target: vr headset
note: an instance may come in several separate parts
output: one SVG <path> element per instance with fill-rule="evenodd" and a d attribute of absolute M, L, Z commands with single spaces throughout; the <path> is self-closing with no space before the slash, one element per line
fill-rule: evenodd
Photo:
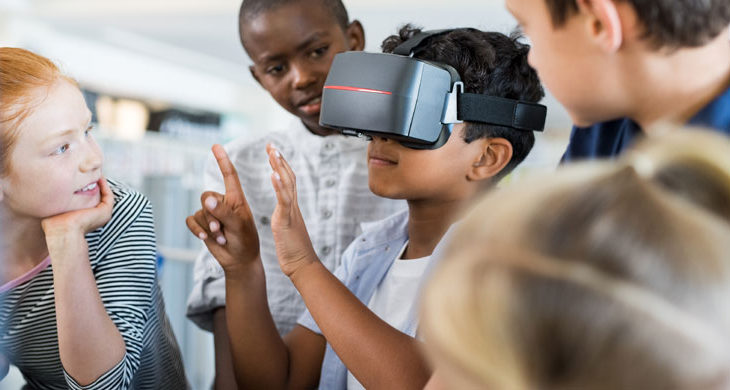
<path fill-rule="evenodd" d="M 338 130 L 346 135 L 371 137 L 378 136 L 396 140 L 406 147 L 417 149 L 435 149 L 441 147 L 448 140 L 453 124 L 469 121 L 507 127 L 522 131 L 543 131 L 547 108 L 539 104 L 480 94 L 464 93 L 464 86 L 457 71 L 449 65 L 413 58 L 422 50 L 427 39 L 453 30 L 438 30 L 420 33 L 398 46 L 392 54 L 357 52 L 347 52 L 336 55 L 325 83 L 322 98 L 320 117 L 320 125 Z"/>

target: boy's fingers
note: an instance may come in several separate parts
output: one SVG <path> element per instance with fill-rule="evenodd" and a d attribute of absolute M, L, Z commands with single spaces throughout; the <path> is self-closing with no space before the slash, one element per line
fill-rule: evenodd
<path fill-rule="evenodd" d="M 289 180 L 291 184 L 291 188 L 294 193 L 295 196 L 296 194 L 296 176 L 293 170 L 286 160 L 282 157 L 280 160 L 281 166 L 282 164 L 283 169 L 289 178 Z"/>
<path fill-rule="evenodd" d="M 230 197 L 234 201 L 245 201 L 245 199 L 236 169 L 230 160 L 224 148 L 220 145 L 216 144 L 211 148 L 215 157 L 223 177 L 226 193 L 226 197 Z"/>
<path fill-rule="evenodd" d="M 287 170 L 287 166 L 286 161 L 282 158 L 278 158 L 276 172 L 279 176 L 282 187 L 281 191 L 286 193 L 290 201 L 290 202 L 296 200 L 296 195 L 295 178 L 292 171 Z"/>
<path fill-rule="evenodd" d="M 225 245 L 227 241 L 221 232 L 213 233 L 205 227 L 204 221 L 205 221 L 203 210 L 199 210 L 194 216 L 190 216 L 186 218 L 186 223 L 190 231 L 206 244 L 206 246 L 210 249 L 212 245 L 216 244 L 221 245 Z"/>
<path fill-rule="evenodd" d="M 186 219 L 186 223 L 189 230 L 197 237 L 202 240 L 206 240 L 209 236 L 205 229 L 202 228 L 194 216 L 188 216 Z"/>
<path fill-rule="evenodd" d="M 203 212 L 204 218 L 203 222 L 216 239 L 223 236 L 223 230 L 234 231 L 238 231 L 240 226 L 246 223 L 246 219 L 251 217 L 250 211 L 246 210 L 245 214 L 241 215 L 241 210 L 235 211 L 233 206 L 224 201 L 221 195 L 214 192 L 205 192 L 201 197 L 201 202 L 203 206 Z"/>
<path fill-rule="evenodd" d="M 288 192 L 284 187 L 280 176 L 277 172 L 273 172 L 271 176 L 272 184 L 274 187 L 278 203 L 288 209 L 291 205 L 291 198 Z"/>
<path fill-rule="evenodd" d="M 224 227 L 230 231 L 231 226 L 236 226 L 231 223 L 227 223 L 229 224 L 219 222 L 218 218 L 209 210 L 202 210 L 203 218 L 206 224 L 207 230 L 208 228 L 210 238 L 214 239 L 218 244 L 223 245 L 227 242 L 224 236 Z M 226 211 L 220 210 L 226 207 L 224 203 L 220 203 L 214 212 L 217 212 L 224 216 L 231 215 L 224 212 Z"/>
<path fill-rule="evenodd" d="M 282 182 L 275 171 L 271 176 L 272 184 L 274 188 L 277 199 L 277 204 L 274 210 L 274 213 L 272 217 L 273 220 L 278 220 L 277 225 L 288 226 L 291 224 L 291 199 L 288 194 L 283 188 Z"/>
<path fill-rule="evenodd" d="M 223 204 L 224 196 L 218 193 L 210 191 L 206 191 L 201 196 L 201 203 L 202 207 L 206 212 L 204 213 L 206 224 L 211 232 L 219 232 L 221 227 L 220 221 L 209 211 L 214 210 Z"/>
<path fill-rule="evenodd" d="M 277 179 L 280 184 L 279 191 L 283 191 L 288 193 L 289 199 L 293 200 L 296 199 L 295 177 L 290 167 L 287 170 L 288 164 L 284 158 L 278 152 L 274 147 L 267 148 L 269 152 L 270 163 L 275 174 L 277 174 L 278 179 Z M 275 178 L 273 175 L 272 180 Z"/>
<path fill-rule="evenodd" d="M 202 207 L 205 209 L 215 208 L 218 204 L 223 202 L 224 195 L 213 191 L 206 191 L 201 194 L 200 199 Z"/>

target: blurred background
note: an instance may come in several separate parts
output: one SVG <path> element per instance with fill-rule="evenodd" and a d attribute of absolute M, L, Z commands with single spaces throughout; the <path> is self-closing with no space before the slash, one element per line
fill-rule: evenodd
<path fill-rule="evenodd" d="M 105 152 L 105 173 L 140 190 L 150 198 L 155 208 L 160 259 L 161 281 L 169 315 L 182 350 L 189 379 L 194 389 L 209 389 L 213 375 L 213 355 L 212 336 L 198 329 L 185 318 L 185 303 L 192 284 L 192 263 L 201 246 L 185 227 L 184 218 L 197 207 L 202 185 L 202 170 L 211 145 L 240 137 L 254 138 L 268 130 L 287 127 L 293 117 L 280 108 L 252 79 L 247 69 L 250 62 L 239 43 L 237 17 L 240 0 L 0 0 L 0 45 L 26 48 L 53 60 L 82 87 L 97 124 L 96 136 Z M 448 2 L 436 0 L 344 0 L 351 17 L 359 19 L 366 29 L 367 50 L 378 51 L 380 42 L 404 23 L 411 22 L 428 29 L 468 26 L 508 33 L 517 25 L 498 0 L 452 0 Z M 544 102 L 549 107 L 546 133 L 538 135 L 536 147 L 526 162 L 510 179 L 515 180 L 524 174 L 546 172 L 553 169 L 566 145 L 571 119 L 549 95 Z M 1 384 L 1 389 L 18 389 L 24 384 L 21 375 L 14 369 Z"/>

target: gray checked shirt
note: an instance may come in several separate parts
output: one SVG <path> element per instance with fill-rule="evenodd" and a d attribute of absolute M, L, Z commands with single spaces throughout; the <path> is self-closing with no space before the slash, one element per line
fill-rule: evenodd
<path fill-rule="evenodd" d="M 299 205 L 314 247 L 320 259 L 328 269 L 333 270 L 340 265 L 342 253 L 360 232 L 360 223 L 384 218 L 406 209 L 406 202 L 377 197 L 369 190 L 366 154 L 367 144 L 364 140 L 336 135 L 323 137 L 312 134 L 297 120 L 287 131 L 271 133 L 253 142 L 232 141 L 225 147 L 239 174 L 239 178 L 257 224 L 261 248 L 261 257 L 265 271 L 269 306 L 279 332 L 285 335 L 293 328 L 306 306 L 289 279 L 280 271 L 269 221 L 277 201 L 270 180 L 271 171 L 265 149 L 267 142 L 274 144 L 290 164 L 296 175 Z M 213 311 L 225 305 L 225 282 L 222 268 L 207 250 L 203 249 L 196 261 L 194 271 L 194 286 L 188 300 L 187 316 L 203 329 L 212 330 Z M 222 177 L 212 156 L 206 166 L 205 189 L 223 193 L 224 189 Z"/>

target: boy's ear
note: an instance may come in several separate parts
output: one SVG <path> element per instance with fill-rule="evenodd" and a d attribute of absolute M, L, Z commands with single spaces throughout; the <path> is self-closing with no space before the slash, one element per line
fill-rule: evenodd
<path fill-rule="evenodd" d="M 513 149 L 511 143 L 507 140 L 503 138 L 491 138 L 487 139 L 479 139 L 472 142 L 480 142 L 480 148 L 481 152 L 474 161 L 467 174 L 467 179 L 471 181 L 480 181 L 489 179 L 495 176 L 504 169 L 511 159 L 513 154 Z"/>
<path fill-rule="evenodd" d="M 360 51 L 364 50 L 365 44 L 365 38 L 363 26 L 361 24 L 358 20 L 353 20 L 348 26 L 346 32 L 348 43 L 348 49 L 351 51 Z"/>
<path fill-rule="evenodd" d="M 614 0 L 577 0 L 578 6 L 581 12 L 588 16 L 588 24 L 586 27 L 590 36 L 594 37 L 602 48 L 608 52 L 616 52 L 621 46 L 623 42 L 624 36 L 620 10 Z"/>
<path fill-rule="evenodd" d="M 261 85 L 261 82 L 255 70 L 255 67 L 252 65 L 248 67 L 251 75 L 258 84 Z"/>

